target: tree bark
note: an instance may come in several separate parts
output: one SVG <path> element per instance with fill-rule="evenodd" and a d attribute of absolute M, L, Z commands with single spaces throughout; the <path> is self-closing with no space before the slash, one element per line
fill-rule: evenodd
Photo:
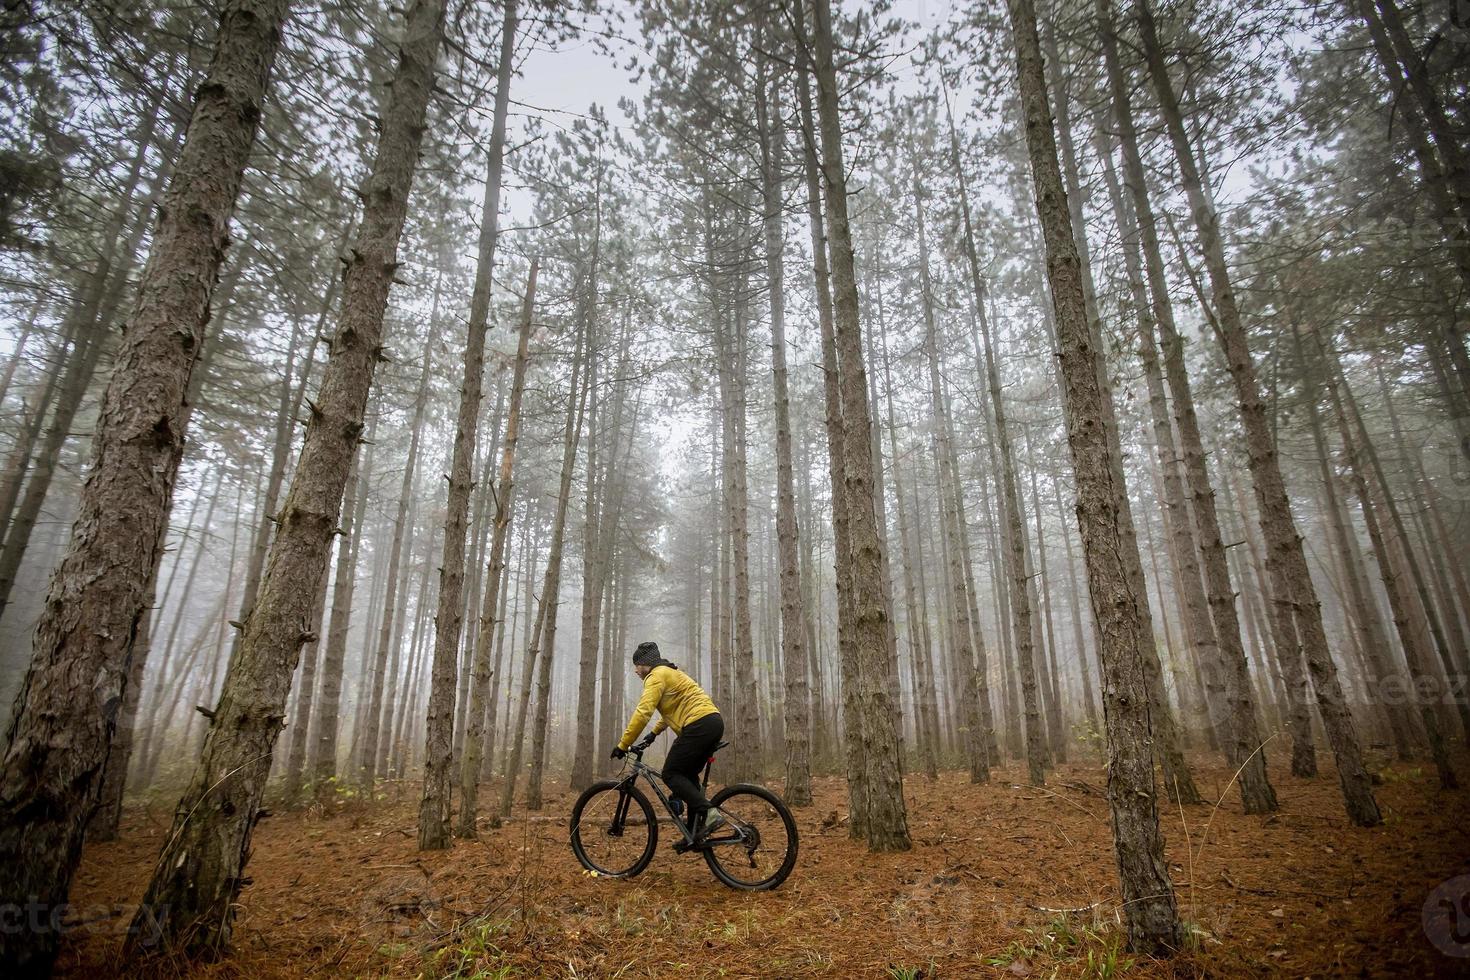
<path fill-rule="evenodd" d="M 1353 430 L 1339 390 L 1335 371 L 1328 364 L 1324 379 L 1337 421 L 1348 464 L 1348 472 L 1358 499 L 1383 584 L 1387 593 L 1394 624 L 1404 650 L 1413 687 L 1406 691 L 1393 691 L 1387 686 L 1374 693 L 1387 700 L 1400 693 L 1418 701 L 1420 715 L 1442 787 L 1448 789 L 1458 787 L 1458 782 L 1451 765 L 1433 700 L 1419 694 L 1419 682 L 1433 678 L 1429 655 L 1415 626 L 1412 600 L 1399 571 L 1378 517 L 1378 511 L 1365 475 L 1359 436 Z M 1319 350 L 1319 356 L 1325 360 L 1325 352 Z M 1431 691 L 1435 684 L 1425 684 Z"/>
<path fill-rule="evenodd" d="M 1365 577 L 1366 565 L 1338 494 L 1337 481 L 1315 391 L 1306 390 L 1304 399 L 1323 486 L 1326 515 L 1335 549 L 1343 559 L 1344 577 L 1351 609 L 1349 618 L 1359 634 L 1365 668 L 1368 701 L 1382 706 L 1400 759 L 1413 758 L 1415 738 L 1413 727 L 1404 705 L 1384 696 L 1384 692 L 1403 685 L 1403 675 L 1390 660 L 1392 649 L 1379 615 L 1379 607 Z M 1301 340 L 1299 327 L 1292 323 L 1292 336 L 1294 351 L 1305 378 L 1315 379 L 1320 376 L 1306 356 Z M 1363 500 L 1366 518 L 1377 519 L 1367 512 L 1368 502 Z"/>
<path fill-rule="evenodd" d="M 830 0 L 814 0 L 814 72 L 818 85 L 817 103 L 822 145 L 822 173 L 834 313 L 833 320 L 841 393 L 843 428 L 843 480 L 833 490 L 847 499 L 849 552 L 838 557 L 849 566 L 849 575 L 838 579 L 851 590 L 857 693 L 849 717 L 848 738 L 857 740 L 865 785 L 866 835 L 871 852 L 906 850 L 911 846 L 907 824 L 896 716 L 889 689 L 890 651 L 881 569 L 882 539 L 873 506 L 873 473 L 868 396 L 863 359 L 852 239 L 849 226 L 847 192 Z"/>
<path fill-rule="evenodd" d="M 1118 509 L 1127 505 L 1104 429 L 1104 408 L 1081 279 L 1081 268 L 1052 129 L 1035 9 L 1031 0 L 1008 0 L 1037 211 L 1043 234 L 1058 337 L 1068 435 L 1078 486 L 1078 520 L 1088 572 L 1089 593 L 1101 640 L 1105 715 L 1110 758 L 1108 780 L 1115 849 L 1124 902 L 1123 913 L 1129 948 L 1151 955 L 1181 949 L 1184 937 L 1163 853 L 1154 786 L 1147 682 L 1144 673 L 1140 606 L 1144 597 L 1135 594 L 1122 553 L 1125 544 Z"/>
<path fill-rule="evenodd" d="M 1132 212 L 1118 194 L 1115 205 L 1129 243 L 1130 275 L 1139 316 L 1140 349 L 1150 392 L 1150 405 L 1166 500 L 1166 520 L 1179 573 L 1178 581 L 1192 655 L 1200 662 L 1208 701 L 1197 720 L 1219 728 L 1211 737 L 1224 746 L 1229 764 L 1240 769 L 1239 786 L 1246 813 L 1270 812 L 1278 807 L 1268 776 L 1256 715 L 1230 578 L 1180 335 L 1176 328 L 1125 77 L 1118 54 L 1110 0 L 1098 0 L 1103 43 Z M 1294 715 L 1292 773 L 1304 777 L 1314 776 L 1317 768 L 1303 701 Z M 1277 650 L 1288 651 L 1284 661 L 1301 680 L 1300 654 L 1288 635 L 1276 634 Z M 1179 439 L 1178 451 L 1170 427 L 1161 374 L 1167 377 Z M 1160 372 L 1155 329 L 1162 340 L 1164 371 Z M 1175 459 L 1182 459 L 1187 493 L 1179 478 Z"/>
<path fill-rule="evenodd" d="M 314 738 L 307 767 L 316 796 L 322 799 L 337 775 L 337 747 L 343 671 L 362 536 L 368 491 L 372 481 L 377 420 L 376 415 L 369 425 L 366 438 L 368 448 L 365 454 L 360 450 L 355 454 L 347 482 L 342 512 L 347 518 L 342 523 L 331 601 L 331 611 L 321 669 L 321 693 L 315 704 Z"/>
<path fill-rule="evenodd" d="M 796 72 L 807 188 L 807 202 L 822 361 L 824 403 L 834 547 L 836 555 L 845 556 L 850 549 L 847 498 L 842 492 L 844 447 L 847 438 L 844 425 L 836 347 L 830 272 L 822 206 L 822 171 L 809 82 L 810 66 Z M 837 642 L 840 671 L 840 696 L 849 725 L 843 748 L 849 795 L 849 834 L 857 839 L 866 837 L 867 785 L 859 752 L 859 732 L 852 726 L 859 721 L 853 706 L 857 674 L 853 590 L 844 583 L 837 589 Z M 848 566 L 844 558 L 838 558 L 834 572 L 841 581 Z M 821 651 L 813 644 L 814 663 Z"/>
<path fill-rule="evenodd" d="M 1263 534 L 1268 542 L 1267 563 L 1277 601 L 1289 600 L 1326 732 L 1334 753 L 1349 818 L 1359 826 L 1374 826 L 1382 821 L 1362 759 L 1358 739 L 1328 647 L 1320 609 L 1286 491 L 1260 391 L 1253 358 L 1238 309 L 1216 213 L 1205 192 L 1147 2 L 1141 0 L 1137 7 L 1142 43 L 1203 251 L 1213 294 L 1213 305 L 1227 364 L 1237 396 Z M 1248 684 L 1243 668 L 1236 670 L 1237 683 Z M 1206 508 L 1197 499 L 1196 521 Z"/>
<path fill-rule="evenodd" d="M 376 778 L 385 774 L 386 740 L 383 736 L 383 719 L 386 687 L 390 678 L 390 656 L 397 648 L 395 642 L 401 613 L 400 604 L 406 605 L 406 595 L 400 601 L 401 568 L 405 537 L 410 532 L 423 420 L 427 406 L 433 342 L 424 345 L 423 361 L 411 416 L 408 452 L 402 476 L 388 555 L 385 588 L 375 652 L 372 659 L 367 703 L 358 707 L 366 712 L 359 748 L 356 779 L 366 791 L 371 792 Z M 431 337 L 435 327 L 438 293 L 436 285 L 434 309 L 430 319 Z"/>
<path fill-rule="evenodd" d="M 772 366 L 776 437 L 777 531 L 779 556 L 780 634 L 783 657 L 784 793 L 788 805 L 800 807 L 811 805 L 810 745 L 811 741 L 810 696 L 807 677 L 806 616 L 799 565 L 800 533 L 796 509 L 785 328 L 783 205 L 781 178 L 784 155 L 784 134 L 772 123 L 764 78 L 757 88 L 756 117 L 761 140 L 762 212 L 772 336 Z M 775 108 L 779 120 L 779 100 Z"/>
<path fill-rule="evenodd" d="M 82 832 L 93 808 L 130 670 L 133 638 L 148 603 L 185 436 L 178 426 L 192 367 L 204 338 L 210 297 L 228 240 L 228 227 L 256 128 L 287 5 L 285 0 L 241 0 L 223 6 L 211 66 L 197 92 L 175 176 L 165 193 L 148 261 L 102 405 L 70 545 L 52 580 L 33 645 L 33 657 L 8 729 L 0 796 L 0 896 L 25 896 L 53 909 L 64 902 L 80 851 Z M 57 932 L 24 930 L 0 935 L 0 967 L 14 977 L 47 973 L 55 956 Z"/>
<path fill-rule="evenodd" d="M 228 943 L 244 871 L 293 672 L 303 644 L 311 639 L 306 627 L 317 584 L 325 571 L 351 461 L 355 453 L 376 363 L 381 358 L 383 320 L 424 126 L 442 34 L 444 8 L 440 0 L 416 0 L 409 8 L 371 174 L 365 187 L 362 224 L 345 271 L 342 312 L 317 401 L 312 404 L 300 461 L 292 480 L 254 610 L 244 626 L 244 639 L 226 677 L 197 768 L 176 810 L 174 824 L 146 892 L 138 922 L 132 935 L 156 935 L 163 949 L 217 955 Z M 169 910 L 161 923 L 150 919 L 160 909 Z"/>
<path fill-rule="evenodd" d="M 586 358 L 584 352 L 594 299 L 587 295 L 579 319 L 565 418 L 560 482 L 552 525 L 552 533 L 541 595 L 536 605 L 536 615 L 523 666 L 515 721 L 508 733 L 509 753 L 498 814 L 501 821 L 509 818 L 520 769 L 526 734 L 526 724 L 534 679 L 538 694 L 535 714 L 532 719 L 533 763 L 538 748 L 535 742 L 540 741 L 540 750 L 544 752 L 544 739 L 539 738 L 549 702 L 550 678 L 549 662 L 554 650 L 555 622 L 559 599 L 560 573 L 567 510 L 588 385 L 581 381 Z M 539 809 L 539 782 L 534 797 L 528 792 L 528 807 Z"/>
<path fill-rule="evenodd" d="M 487 737 L 486 712 L 491 711 L 489 734 L 493 737 L 494 705 L 487 703 L 492 672 L 491 656 L 497 636 L 497 626 L 503 623 L 503 598 L 500 594 L 506 571 L 510 524 L 513 513 L 514 486 L 513 473 L 528 358 L 529 338 L 533 328 L 536 281 L 540 261 L 533 256 L 524 297 L 517 350 L 495 494 L 495 522 L 471 675 L 470 701 L 460 775 L 461 807 L 455 834 L 468 840 L 476 837 L 479 780 L 487 753 L 482 750 Z"/>
<path fill-rule="evenodd" d="M 462 621 L 466 529 L 483 388 L 484 358 L 498 222 L 507 117 L 517 23 L 516 0 L 507 0 L 505 5 L 492 124 L 491 141 L 478 247 L 477 270 L 471 300 L 464 357 L 465 365 L 450 470 L 428 710 L 423 794 L 420 806 L 418 840 L 420 850 L 447 849 L 450 843 L 452 746 L 455 684 Z"/>

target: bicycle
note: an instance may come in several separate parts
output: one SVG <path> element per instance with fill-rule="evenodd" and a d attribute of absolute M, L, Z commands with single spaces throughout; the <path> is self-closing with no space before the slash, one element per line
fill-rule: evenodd
<path fill-rule="evenodd" d="M 774 889 L 787 879 L 798 857 L 798 835 L 794 820 L 781 798 L 764 787 L 748 784 L 729 784 L 711 799 L 712 813 L 718 811 L 728 821 L 697 845 L 693 831 L 681 817 L 657 772 L 641 760 L 652 740 L 652 736 L 629 749 L 624 773 L 615 779 L 602 780 L 585 789 L 573 806 L 570 822 L 570 847 L 584 868 L 599 876 L 630 879 L 645 870 L 651 862 L 658 843 L 658 821 L 649 798 L 636 785 L 640 776 L 647 781 L 682 838 L 673 845 L 676 852 L 700 851 L 716 879 L 735 889 L 753 891 Z M 702 788 L 707 788 L 715 757 L 713 752 L 704 766 Z M 722 741 L 715 748 L 715 753 L 730 743 Z"/>

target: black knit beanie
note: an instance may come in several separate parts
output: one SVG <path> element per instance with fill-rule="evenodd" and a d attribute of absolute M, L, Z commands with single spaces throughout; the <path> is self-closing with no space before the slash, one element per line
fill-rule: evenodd
<path fill-rule="evenodd" d="M 646 641 L 639 644 L 633 655 L 632 660 L 635 665 L 652 667 L 664 662 L 658 646 L 654 641 Z"/>
<path fill-rule="evenodd" d="M 656 643 L 652 641 L 645 641 L 636 648 L 632 659 L 634 666 L 645 666 L 651 668 L 663 666 L 678 670 L 678 666 L 662 656 Z"/>

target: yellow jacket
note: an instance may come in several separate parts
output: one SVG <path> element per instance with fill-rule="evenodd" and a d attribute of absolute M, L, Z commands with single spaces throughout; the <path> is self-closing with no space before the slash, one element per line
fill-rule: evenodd
<path fill-rule="evenodd" d="M 710 698 L 694 680 L 679 670 L 665 666 L 657 666 L 644 679 L 643 693 L 626 730 L 619 743 L 619 747 L 625 750 L 636 740 L 651 717 L 656 707 L 660 716 L 652 731 L 656 735 L 671 726 L 678 735 L 688 725 L 718 710 Z"/>

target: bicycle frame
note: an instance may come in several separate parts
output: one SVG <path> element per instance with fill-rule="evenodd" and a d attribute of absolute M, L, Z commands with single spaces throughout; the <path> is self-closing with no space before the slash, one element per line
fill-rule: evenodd
<path fill-rule="evenodd" d="M 640 775 L 648 783 L 680 832 L 686 845 L 694 845 L 694 836 L 685 821 L 674 812 L 671 801 L 671 792 L 666 794 L 660 773 L 642 761 L 643 750 L 629 749 L 628 756 L 631 760 L 631 769 L 620 781 L 620 786 L 630 786 L 636 783 Z M 626 821 L 632 797 L 624 792 L 620 798 L 615 819 L 619 827 Z M 704 841 L 706 845 L 738 843 L 743 839 L 743 832 L 737 832 L 737 836 L 730 838 L 719 838 Z M 703 769 L 701 788 L 706 790 L 713 761 L 712 756 Z M 729 814 L 724 814 L 734 827 L 743 826 L 743 822 Z"/>

